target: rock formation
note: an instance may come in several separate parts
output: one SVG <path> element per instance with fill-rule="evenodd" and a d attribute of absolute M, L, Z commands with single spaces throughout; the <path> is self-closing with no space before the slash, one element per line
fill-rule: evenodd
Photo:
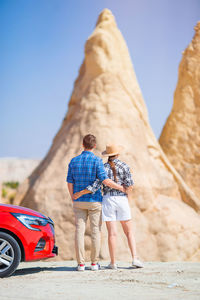
<path fill-rule="evenodd" d="M 74 247 L 74 220 L 71 201 L 67 189 L 66 181 L 67 167 L 69 162 L 73 156 L 80 154 L 83 135 L 90 133 L 95 134 L 98 142 L 96 154 L 99 155 L 107 143 L 114 142 L 124 146 L 124 151 L 120 158 L 130 164 L 135 182 L 135 188 L 132 195 L 131 207 L 136 231 L 136 237 L 139 255 L 145 260 L 185 260 L 198 259 L 197 251 L 200 247 L 200 218 L 197 212 L 199 208 L 196 197 L 171 165 L 162 151 L 150 127 L 146 108 L 133 68 L 126 44 L 116 25 L 115 20 L 111 12 L 106 9 L 100 14 L 94 31 L 87 41 L 85 47 L 85 57 L 79 72 L 69 104 L 68 111 L 60 129 L 54 139 L 48 154 L 39 166 L 21 187 L 15 202 L 38 210 L 52 217 L 56 224 L 57 243 L 60 248 L 60 258 L 65 259 L 75 258 Z M 118 249 L 117 258 L 123 260 L 130 259 L 126 240 L 119 227 Z M 101 258 L 108 258 L 108 252 L 105 227 L 102 236 L 102 243 Z M 87 228 L 86 243 L 86 251 L 88 256 L 90 245 L 89 232 Z"/>
<path fill-rule="evenodd" d="M 200 22 L 198 22 L 195 28 L 196 32 L 192 41 L 184 52 L 179 68 L 179 76 L 177 85 L 174 96 L 174 104 L 170 115 L 168 118 L 160 137 L 160 143 L 164 151 L 172 164 L 180 174 L 189 187 L 193 189 L 194 192 L 199 199 L 199 205 L 200 203 Z"/>

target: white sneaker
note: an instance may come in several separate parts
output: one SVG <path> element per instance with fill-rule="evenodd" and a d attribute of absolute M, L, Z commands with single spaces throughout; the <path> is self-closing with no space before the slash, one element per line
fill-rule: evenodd
<path fill-rule="evenodd" d="M 109 269 L 117 270 L 117 264 L 113 264 L 111 263 L 106 267 Z"/>
<path fill-rule="evenodd" d="M 94 264 L 92 262 L 91 266 L 91 270 L 94 271 L 100 270 L 100 265 L 98 263 Z"/>
<path fill-rule="evenodd" d="M 83 264 L 78 264 L 77 269 L 77 271 L 85 271 L 85 265 Z"/>
<path fill-rule="evenodd" d="M 145 266 L 143 264 L 139 259 L 135 258 L 132 262 L 132 267 L 137 268 L 142 268 Z"/>

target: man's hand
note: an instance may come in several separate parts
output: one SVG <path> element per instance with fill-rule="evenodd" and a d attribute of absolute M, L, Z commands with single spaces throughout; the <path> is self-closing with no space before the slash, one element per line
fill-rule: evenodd
<path fill-rule="evenodd" d="M 126 187 L 128 186 L 123 185 L 125 191 L 123 192 L 127 194 L 128 194 L 133 190 L 133 186 Z"/>
<path fill-rule="evenodd" d="M 127 187 L 125 185 L 121 185 L 123 186 L 119 186 L 121 187 L 120 191 L 126 194 L 127 194 Z"/>
<path fill-rule="evenodd" d="M 105 179 L 103 182 L 104 185 L 108 186 L 113 189 L 116 189 L 122 192 L 127 193 L 126 190 L 126 188 L 122 185 L 117 184 L 117 183 L 110 179 Z"/>
<path fill-rule="evenodd" d="M 123 191 L 121 192 L 125 192 L 123 193 L 128 194 L 127 188 L 124 186 L 123 187 Z"/>

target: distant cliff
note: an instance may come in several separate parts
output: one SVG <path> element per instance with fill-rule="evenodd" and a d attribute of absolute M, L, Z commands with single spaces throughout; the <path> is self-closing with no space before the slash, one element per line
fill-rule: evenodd
<path fill-rule="evenodd" d="M 20 183 L 24 181 L 32 172 L 38 165 L 40 161 L 39 159 L 30 159 L 12 158 L 0 158 L 0 182 L 18 182 Z"/>

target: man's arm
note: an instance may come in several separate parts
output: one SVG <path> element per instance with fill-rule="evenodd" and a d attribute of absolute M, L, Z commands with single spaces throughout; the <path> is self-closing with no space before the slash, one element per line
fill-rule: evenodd
<path fill-rule="evenodd" d="M 108 186 L 113 189 L 116 189 L 120 191 L 125 192 L 125 190 L 123 186 L 119 185 L 115 182 L 113 180 L 109 179 L 102 160 L 100 160 L 98 165 L 97 168 L 97 177 L 104 185 Z"/>
<path fill-rule="evenodd" d="M 133 185 L 128 187 L 126 186 L 124 186 L 126 190 L 126 193 L 129 194 L 133 189 Z"/>
<path fill-rule="evenodd" d="M 69 192 L 72 200 L 73 202 L 73 186 L 74 188 L 73 181 L 74 183 L 73 176 L 72 172 L 71 161 L 68 167 L 68 172 L 66 180 L 67 181 L 68 189 Z"/>
<path fill-rule="evenodd" d="M 73 183 L 68 182 L 68 190 L 70 194 L 70 195 L 73 202 Z"/>
<path fill-rule="evenodd" d="M 125 187 L 128 198 L 130 198 L 131 191 L 133 190 L 134 181 L 133 180 L 132 175 L 130 171 L 130 169 L 128 165 L 126 165 L 124 169 L 124 187 Z"/>
<path fill-rule="evenodd" d="M 131 192 L 133 189 L 133 185 L 128 187 L 126 186 L 124 186 L 126 191 L 127 196 L 130 202 L 130 196 Z"/>
<path fill-rule="evenodd" d="M 113 189 L 114 189 L 118 190 L 122 192 L 125 192 L 125 188 L 121 185 L 118 184 L 112 180 L 108 178 L 109 179 L 105 179 L 102 183 L 107 186 Z"/>
<path fill-rule="evenodd" d="M 77 199 L 82 196 L 86 194 L 90 193 L 94 194 L 101 186 L 101 182 L 102 183 L 107 186 L 108 186 L 113 189 L 116 189 L 122 192 L 126 193 L 126 189 L 122 186 L 113 181 L 114 180 L 109 179 L 104 166 L 102 160 L 99 160 L 97 167 L 97 178 L 93 183 L 93 184 L 86 187 L 86 189 L 80 191 L 74 194 L 72 198 Z"/>

